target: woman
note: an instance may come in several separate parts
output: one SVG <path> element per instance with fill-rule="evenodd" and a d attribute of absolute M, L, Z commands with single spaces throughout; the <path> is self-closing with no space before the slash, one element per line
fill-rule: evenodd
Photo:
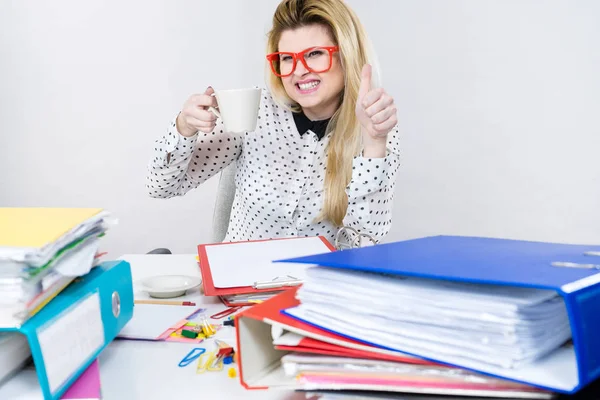
<path fill-rule="evenodd" d="M 163 198 L 185 194 L 219 172 L 233 161 L 237 161 L 236 190 L 226 241 L 235 241 L 285 237 L 323 235 L 332 242 L 340 226 L 349 226 L 380 241 L 389 232 L 395 179 L 399 163 L 399 151 L 396 109 L 390 96 L 382 89 L 371 89 L 371 62 L 365 33 L 358 19 L 342 0 L 284 0 L 277 6 L 268 40 L 269 90 L 263 90 L 257 130 L 240 135 L 224 132 L 221 122 L 207 107 L 218 105 L 210 87 L 204 93 L 190 96 L 165 136 L 157 141 L 147 180 L 149 196 Z"/>

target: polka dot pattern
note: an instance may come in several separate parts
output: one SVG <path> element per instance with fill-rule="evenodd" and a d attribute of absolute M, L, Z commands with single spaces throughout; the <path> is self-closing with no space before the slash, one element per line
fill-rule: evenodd
<path fill-rule="evenodd" d="M 149 163 L 146 184 L 149 195 L 158 198 L 169 198 L 183 195 L 215 175 L 232 162 L 236 161 L 237 169 L 235 179 L 236 191 L 231 213 L 231 219 L 225 241 L 236 241 L 290 237 L 323 235 L 333 243 L 337 228 L 327 221 L 315 222 L 322 207 L 327 145 L 331 134 L 327 134 L 320 140 L 312 130 L 300 136 L 291 112 L 277 104 L 264 88 L 256 131 L 237 134 L 225 132 L 219 118 L 213 132 L 209 134 L 200 132 L 189 138 L 179 135 L 173 119 L 166 134 L 155 142 L 153 157 Z M 352 179 L 346 190 L 349 204 L 344 224 L 372 236 L 379 242 L 389 232 L 392 220 L 392 208 L 395 182 L 400 163 L 399 150 L 399 133 L 397 127 L 388 136 L 388 150 L 385 158 L 365 158 L 357 155 L 353 162 Z"/>

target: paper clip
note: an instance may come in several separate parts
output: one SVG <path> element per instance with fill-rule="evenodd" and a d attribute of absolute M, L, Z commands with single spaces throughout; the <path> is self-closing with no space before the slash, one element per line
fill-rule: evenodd
<path fill-rule="evenodd" d="M 254 289 L 268 289 L 286 287 L 302 285 L 303 281 L 299 279 L 289 275 L 282 277 L 277 277 L 270 281 L 256 282 L 252 285 Z"/>
<path fill-rule="evenodd" d="M 214 356 L 206 368 L 207 371 L 220 371 L 222 370 L 224 366 L 224 361 L 223 363 L 224 356 Z"/>
<path fill-rule="evenodd" d="M 210 316 L 210 318 L 215 319 L 219 319 L 227 316 L 232 314 L 242 308 L 242 306 L 234 306 L 217 313 L 214 314 Z"/>
<path fill-rule="evenodd" d="M 203 373 L 207 371 L 219 371 L 223 369 L 223 358 L 218 356 L 216 352 L 208 352 L 204 358 L 204 356 L 199 359 L 196 371 L 197 375 Z"/>
<path fill-rule="evenodd" d="M 198 362 L 196 370 L 196 374 L 200 374 L 205 372 L 208 362 L 212 359 L 213 355 L 212 351 L 211 353 L 207 353 L 202 355 L 198 358 Z"/>
<path fill-rule="evenodd" d="M 182 359 L 178 365 L 180 367 L 184 367 L 188 365 L 203 354 L 206 350 L 203 348 L 194 348 Z"/>

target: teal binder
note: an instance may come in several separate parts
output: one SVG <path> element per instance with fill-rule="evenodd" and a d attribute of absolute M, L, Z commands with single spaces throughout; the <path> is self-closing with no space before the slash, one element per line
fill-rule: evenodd
<path fill-rule="evenodd" d="M 18 332 L 26 336 L 44 398 L 50 400 L 58 399 L 99 355 L 133 316 L 133 290 L 130 264 L 124 261 L 110 261 L 101 264 L 82 277 L 78 278 L 35 315 L 18 328 L 0 328 L 0 331 Z"/>

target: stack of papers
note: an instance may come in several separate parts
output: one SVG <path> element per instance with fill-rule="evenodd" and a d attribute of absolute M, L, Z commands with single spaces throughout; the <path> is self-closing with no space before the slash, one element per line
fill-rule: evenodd
<path fill-rule="evenodd" d="M 38 311 L 78 276 L 86 275 L 96 263 L 99 240 L 112 223 L 109 213 L 100 209 L 92 208 L 0 208 L 0 327 L 18 327 Z"/>
<path fill-rule="evenodd" d="M 488 365 L 504 368 L 516 368 L 546 355 L 565 344 L 572 337 L 565 303 L 555 291 L 547 290 L 432 280 L 413 277 L 390 276 L 368 272 L 344 271 L 321 267 L 307 269 L 307 278 L 297 295 L 302 305 L 286 312 L 294 316 L 329 330 L 388 348 L 397 349 L 435 359 L 443 358 L 457 365 L 469 364 Z"/>
<path fill-rule="evenodd" d="M 287 376 L 294 377 L 303 384 L 303 390 L 321 390 L 325 388 L 334 389 L 374 391 L 423 393 L 439 395 L 463 395 L 489 397 L 543 399 L 552 398 L 552 394 L 526 385 L 486 376 L 464 370 L 435 365 L 412 364 L 361 358 L 336 357 L 296 353 L 291 353 L 282 357 L 281 361 Z"/>

